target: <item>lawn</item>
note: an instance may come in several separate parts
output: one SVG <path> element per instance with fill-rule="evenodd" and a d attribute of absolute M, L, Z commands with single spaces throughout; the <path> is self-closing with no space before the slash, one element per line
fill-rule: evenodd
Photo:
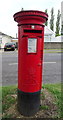
<path fill-rule="evenodd" d="M 56 100 L 55 103 L 58 107 L 59 118 L 62 117 L 63 117 L 63 84 L 45 84 L 43 87 L 47 89 L 49 89 L 47 90 L 51 92 L 51 94 L 53 94 Z"/>
<path fill-rule="evenodd" d="M 2 87 L 2 110 L 4 113 L 6 109 L 7 110 L 10 106 L 16 102 L 16 99 L 13 97 L 12 96 L 13 94 L 17 94 L 17 86 L 5 86 L 7 87 Z"/>
<path fill-rule="evenodd" d="M 5 86 L 7 87 L 2 87 L 2 113 L 5 113 L 6 112 L 6 113 L 3 118 L 6 118 L 4 117 L 9 118 L 13 116 L 14 115 L 9 114 L 8 116 L 7 113 L 6 111 L 9 110 L 9 108 L 15 104 L 17 100 L 16 96 L 17 92 L 17 86 Z M 51 96 L 56 100 L 52 102 L 54 103 L 53 104 L 57 106 L 58 109 L 57 110 L 58 116 L 57 114 L 56 118 L 63 118 L 63 108 L 62 97 L 63 99 L 62 88 L 61 90 L 62 86 L 61 84 L 44 84 L 43 86 L 43 90 L 45 90 L 49 92 L 50 95 L 51 93 Z M 47 112 L 49 108 L 48 104 L 44 104 L 46 105 L 40 106 L 40 110 L 44 111 L 42 112 L 46 111 Z M 42 98 L 40 99 L 44 100 L 45 98 L 45 94 L 41 92 L 42 96 Z"/>

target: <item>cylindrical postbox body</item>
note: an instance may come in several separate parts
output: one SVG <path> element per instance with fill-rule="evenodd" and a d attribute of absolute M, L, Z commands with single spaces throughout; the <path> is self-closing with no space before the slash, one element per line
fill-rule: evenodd
<path fill-rule="evenodd" d="M 40 93 L 42 85 L 42 69 L 43 57 L 43 53 L 44 37 L 44 26 L 43 22 L 44 24 L 48 18 L 48 15 L 46 13 L 39 11 L 35 11 L 31 10 L 29 11 L 21 11 L 15 14 L 14 15 L 14 19 L 17 23 L 18 21 L 18 108 L 21 114 L 26 115 L 24 116 L 29 116 L 33 115 L 39 110 L 40 102 Z"/>

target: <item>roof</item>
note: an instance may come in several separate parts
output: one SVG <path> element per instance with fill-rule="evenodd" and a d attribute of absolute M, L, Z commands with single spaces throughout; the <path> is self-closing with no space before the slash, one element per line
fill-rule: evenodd
<path fill-rule="evenodd" d="M 7 37 L 13 38 L 13 37 L 8 35 L 1 32 L 0 31 L 0 35 L 9 36 Z"/>
<path fill-rule="evenodd" d="M 46 26 L 45 25 L 44 34 L 46 35 L 50 35 L 55 34 L 53 31 Z"/>

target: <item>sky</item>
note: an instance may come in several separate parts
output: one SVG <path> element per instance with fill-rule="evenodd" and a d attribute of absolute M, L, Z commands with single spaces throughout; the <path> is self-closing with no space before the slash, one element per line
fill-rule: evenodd
<path fill-rule="evenodd" d="M 17 12 L 21 11 L 22 8 L 24 8 L 24 10 L 36 10 L 43 11 L 44 13 L 45 9 L 48 9 L 48 13 L 49 17 L 48 19 L 50 20 L 50 13 L 52 6 L 54 8 L 55 20 L 56 20 L 58 9 L 61 11 L 61 4 L 62 0 L 1 0 L 0 3 L 0 32 L 2 32 L 13 37 L 16 37 L 16 33 L 18 33 L 18 29 L 17 24 L 14 20 L 13 15 Z"/>

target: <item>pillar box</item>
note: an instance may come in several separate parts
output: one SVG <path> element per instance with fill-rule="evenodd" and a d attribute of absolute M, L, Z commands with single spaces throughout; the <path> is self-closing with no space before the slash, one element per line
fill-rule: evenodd
<path fill-rule="evenodd" d="M 44 24 L 47 20 L 48 19 L 48 15 L 45 13 L 41 11 L 31 10 L 27 11 L 21 11 L 13 15 L 15 21 L 18 22 L 18 109 L 22 115 L 23 114 L 25 116 L 29 116 L 33 115 L 39 110 L 40 102 L 40 94 L 42 86 L 42 72 L 43 60 L 43 56 L 44 40 Z"/>

